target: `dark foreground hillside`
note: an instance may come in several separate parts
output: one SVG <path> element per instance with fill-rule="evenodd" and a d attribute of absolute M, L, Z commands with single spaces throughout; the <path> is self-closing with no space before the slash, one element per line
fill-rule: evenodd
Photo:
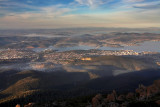
<path fill-rule="evenodd" d="M 139 85 L 139 87 L 134 91 L 136 92 L 122 93 L 117 93 L 114 89 L 113 92 L 111 94 L 105 95 L 102 96 L 101 94 L 97 94 L 96 96 L 92 98 L 92 104 L 89 106 L 96 107 L 159 107 L 160 105 L 160 80 L 156 80 L 152 85 L 148 86 L 147 87 L 143 85 Z"/>
<path fill-rule="evenodd" d="M 9 70 L 10 71 L 1 71 L 0 76 L 1 80 L 0 82 L 1 86 L 0 97 L 0 107 L 13 107 L 17 104 L 20 104 L 22 106 L 33 102 L 39 107 L 53 107 L 57 107 L 53 105 L 59 105 L 63 107 L 65 106 L 63 105 L 70 107 L 83 107 L 87 105 L 90 105 L 92 97 L 96 94 L 99 93 L 106 95 L 108 93 L 112 92 L 112 90 L 116 90 L 118 94 L 119 93 L 123 93 L 134 92 L 134 90 L 140 85 L 138 84 L 143 84 L 147 86 L 151 85 L 153 81 L 159 79 L 160 75 L 159 69 L 148 69 L 150 70 L 137 71 L 119 75 L 117 76 L 104 77 L 96 79 L 91 80 L 89 77 L 88 73 L 82 72 L 74 72 L 70 73 L 66 72 L 50 72 L 50 73 L 34 71 L 20 71 L 22 72 Z M 155 98 L 159 99 L 157 92 Z M 103 99 L 107 97 L 107 96 L 103 98 Z M 134 101 L 138 101 L 140 100 L 136 100 Z"/>

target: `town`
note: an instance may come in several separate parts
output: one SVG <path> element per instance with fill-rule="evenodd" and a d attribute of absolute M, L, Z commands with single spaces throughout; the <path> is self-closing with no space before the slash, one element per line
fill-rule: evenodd
<path fill-rule="evenodd" d="M 56 68 L 56 65 L 66 65 L 75 60 L 88 60 L 84 58 L 88 58 L 98 56 L 128 56 L 133 57 L 135 56 L 141 58 L 150 59 L 148 60 L 153 59 L 157 65 L 159 65 L 160 59 L 160 53 L 156 52 L 135 52 L 132 50 L 121 50 L 117 51 L 107 50 L 98 50 L 94 49 L 88 50 L 77 50 L 60 52 L 52 50 L 45 50 L 41 52 L 35 52 L 31 50 L 27 49 L 8 49 L 4 50 L 1 50 L 0 53 L 0 63 L 4 64 L 9 62 L 10 63 L 30 63 L 31 67 L 36 68 L 43 68 L 49 64 L 52 67 Z"/>

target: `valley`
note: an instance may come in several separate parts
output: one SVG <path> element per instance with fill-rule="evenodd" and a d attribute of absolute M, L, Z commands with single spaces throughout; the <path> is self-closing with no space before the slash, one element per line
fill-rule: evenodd
<path fill-rule="evenodd" d="M 70 31 L 48 32 L 44 34 L 33 34 L 34 30 L 28 33 L 27 31 L 19 32 L 12 36 L 9 35 L 5 36 L 0 36 L 0 79 L 1 77 L 0 85 L 0 105 L 4 106 L 9 104 L 10 106 L 14 106 L 18 104 L 24 105 L 32 102 L 37 104 L 44 101 L 44 102 L 51 101 L 58 101 L 59 99 L 63 100 L 67 99 L 87 96 L 91 96 L 100 93 L 105 94 L 111 92 L 112 90 L 116 90 L 121 93 L 132 92 L 137 88 L 139 84 L 150 85 L 154 80 L 159 79 L 160 75 L 160 68 L 159 64 L 160 62 L 159 43 L 160 37 L 158 33 L 127 33 L 113 32 L 102 34 L 103 33 L 95 34 L 84 34 L 78 33 L 77 36 L 75 31 Z M 140 38 L 137 41 L 136 38 Z"/>

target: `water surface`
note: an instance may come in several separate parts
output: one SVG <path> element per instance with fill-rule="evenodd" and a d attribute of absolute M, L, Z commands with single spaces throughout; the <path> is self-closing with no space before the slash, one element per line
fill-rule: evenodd
<path fill-rule="evenodd" d="M 143 51 L 148 52 L 160 52 L 160 41 L 146 41 L 142 43 L 138 43 L 136 46 L 131 46 L 115 47 L 99 47 L 99 48 L 91 46 L 83 45 L 68 47 L 59 47 L 57 48 L 53 46 L 51 46 L 47 48 L 35 48 L 34 51 L 38 52 L 42 51 L 46 49 L 50 49 L 59 51 L 60 52 L 66 51 L 77 50 L 88 50 L 92 49 L 107 50 L 114 50 L 112 51 L 121 50 L 132 50 L 136 52 L 145 52 Z"/>

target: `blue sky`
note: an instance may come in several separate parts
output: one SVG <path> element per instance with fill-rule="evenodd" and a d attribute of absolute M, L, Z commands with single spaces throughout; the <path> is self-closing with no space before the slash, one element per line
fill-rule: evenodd
<path fill-rule="evenodd" d="M 8 29 L 31 28 L 56 28 L 77 27 L 124 27 L 135 28 L 156 27 L 160 27 L 160 0 L 0 0 L 0 29 L 5 29 L 10 28 Z"/>

